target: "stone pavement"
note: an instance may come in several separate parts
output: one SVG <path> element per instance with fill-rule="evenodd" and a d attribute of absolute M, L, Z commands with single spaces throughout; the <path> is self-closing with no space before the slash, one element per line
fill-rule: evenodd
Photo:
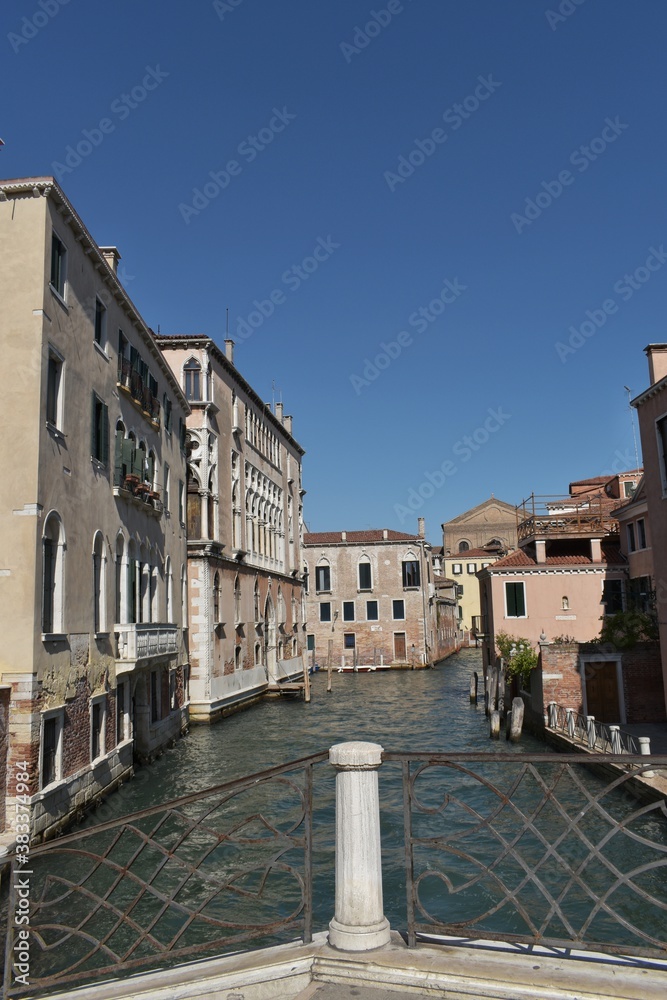
<path fill-rule="evenodd" d="M 429 997 L 433 1000 L 434 994 L 421 993 L 388 990 L 384 988 L 364 987 L 334 984 L 322 984 L 312 983 L 305 990 L 301 992 L 295 1000 L 344 1000 L 425 1000 Z M 476 1000 L 472 996 L 469 1000 Z"/>

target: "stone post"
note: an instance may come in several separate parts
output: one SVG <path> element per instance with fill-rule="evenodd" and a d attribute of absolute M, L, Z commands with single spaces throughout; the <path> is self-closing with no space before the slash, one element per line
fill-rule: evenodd
<path fill-rule="evenodd" d="M 557 727 L 557 702 L 550 702 L 548 705 L 548 724 L 549 728 L 556 729 Z"/>
<path fill-rule="evenodd" d="M 568 736 L 574 740 L 575 736 L 575 713 L 573 708 L 567 708 L 566 710 L 567 728 Z"/>
<path fill-rule="evenodd" d="M 499 739 L 500 733 L 500 714 L 497 710 L 490 713 L 490 738 L 495 739 Z"/>
<path fill-rule="evenodd" d="M 641 755 L 646 755 L 650 756 L 651 752 L 650 747 L 650 737 L 638 737 L 639 746 Z M 644 770 L 640 776 L 647 778 L 652 778 L 656 776 L 652 770 Z"/>
<path fill-rule="evenodd" d="M 331 946 L 344 951 L 365 951 L 382 947 L 390 942 L 390 925 L 383 912 L 383 905 L 378 773 L 383 748 L 377 744 L 365 742 L 347 742 L 330 747 L 330 763 L 337 769 L 336 786 L 335 901 L 335 914 L 329 925 L 329 942 Z"/>
<path fill-rule="evenodd" d="M 620 727 L 617 725 L 609 725 L 611 749 L 612 754 L 622 754 L 622 747 L 620 733 Z"/>
<path fill-rule="evenodd" d="M 591 715 L 586 716 L 587 726 L 587 740 L 589 749 L 594 750 L 596 745 L 597 736 L 595 722 L 595 717 Z"/>
<path fill-rule="evenodd" d="M 478 704 L 477 703 L 478 677 L 477 672 L 471 673 L 470 684 L 470 702 L 474 704 Z"/>
<path fill-rule="evenodd" d="M 524 714 L 524 703 L 522 697 L 515 697 L 512 702 L 510 734 L 510 741 L 517 742 L 521 739 Z"/>

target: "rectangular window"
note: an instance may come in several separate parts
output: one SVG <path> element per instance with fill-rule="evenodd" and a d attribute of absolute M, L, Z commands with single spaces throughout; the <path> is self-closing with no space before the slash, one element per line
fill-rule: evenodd
<path fill-rule="evenodd" d="M 46 634 L 54 633 L 55 608 L 56 573 L 57 565 L 57 544 L 56 540 L 45 535 L 43 539 L 43 598 L 42 621 L 42 632 Z"/>
<path fill-rule="evenodd" d="M 379 618 L 378 601 L 376 600 L 366 601 L 366 609 L 367 613 L 366 616 L 368 621 L 377 621 Z"/>
<path fill-rule="evenodd" d="M 629 523 L 627 526 L 628 552 L 633 552 L 636 550 L 635 533 L 635 528 L 634 523 Z"/>
<path fill-rule="evenodd" d="M 57 428 L 62 429 L 62 381 L 63 359 L 50 347 L 48 360 L 47 377 L 46 419 L 48 423 Z"/>
<path fill-rule="evenodd" d="M 667 494 L 667 415 L 655 421 L 658 443 L 658 453 L 663 495 Z"/>
<path fill-rule="evenodd" d="M 330 602 L 323 602 L 319 604 L 320 614 L 320 622 L 331 622 L 331 606 Z"/>
<path fill-rule="evenodd" d="M 636 483 L 631 481 L 625 481 L 623 484 L 623 493 L 624 497 L 629 498 L 633 496 L 636 489 Z"/>
<path fill-rule="evenodd" d="M 312 652 L 315 648 L 315 634 L 307 634 L 307 650 Z"/>
<path fill-rule="evenodd" d="M 164 428 L 167 433 L 171 433 L 172 429 L 172 405 L 171 401 L 167 395 L 167 393 L 163 393 L 163 398 Z"/>
<path fill-rule="evenodd" d="M 623 603 L 623 585 L 621 580 L 605 580 L 603 586 L 602 601 L 605 606 L 605 615 L 611 615 L 624 610 Z"/>
<path fill-rule="evenodd" d="M 477 568 L 475 563 L 468 563 L 467 566 L 467 572 L 469 575 L 473 575 L 477 572 Z"/>
<path fill-rule="evenodd" d="M 60 296 L 63 300 L 65 299 L 67 270 L 67 251 L 64 245 L 57 235 L 53 232 L 52 237 L 50 283 L 52 287 Z"/>
<path fill-rule="evenodd" d="M 93 391 L 92 399 L 91 456 L 104 465 L 108 464 L 109 456 L 109 430 L 108 409 L 105 403 Z"/>
<path fill-rule="evenodd" d="M 104 755 L 105 749 L 105 742 L 104 738 L 105 730 L 105 703 L 103 698 L 92 702 L 91 707 L 91 762 Z"/>
<path fill-rule="evenodd" d="M 331 592 L 331 581 L 330 566 L 317 566 L 315 570 L 316 592 Z"/>
<path fill-rule="evenodd" d="M 354 601 L 347 601 L 343 603 L 343 621 L 355 621 L 355 605 Z"/>
<path fill-rule="evenodd" d="M 400 599 L 392 600 L 392 610 L 393 620 L 405 620 L 405 605 L 404 600 Z"/>
<path fill-rule="evenodd" d="M 41 758 L 41 789 L 61 778 L 61 738 L 63 723 L 63 713 L 61 709 L 57 714 L 43 718 Z"/>
<path fill-rule="evenodd" d="M 452 573 L 455 575 L 461 575 L 463 571 L 462 568 L 462 564 L 460 563 L 454 563 L 452 567 Z"/>
<path fill-rule="evenodd" d="M 463 597 L 464 593 L 464 589 L 463 585 L 456 585 L 456 598 L 459 599 Z"/>
<path fill-rule="evenodd" d="M 107 311 L 105 306 L 98 296 L 96 297 L 94 327 L 94 339 L 98 346 L 104 348 L 106 341 L 106 323 Z"/>
<path fill-rule="evenodd" d="M 526 617 L 525 586 L 524 582 L 505 582 L 506 617 Z"/>
<path fill-rule="evenodd" d="M 372 581 L 371 564 L 368 562 L 361 562 L 358 567 L 359 589 L 360 591 L 368 590 L 372 590 Z"/>
<path fill-rule="evenodd" d="M 647 547 L 647 543 L 645 525 L 645 520 L 642 518 L 637 520 L 637 541 L 639 549 L 644 549 Z"/>
<path fill-rule="evenodd" d="M 116 690 L 116 743 L 120 744 L 125 738 L 125 682 L 118 682 Z"/>
<path fill-rule="evenodd" d="M 415 560 L 402 561 L 402 579 L 404 588 L 418 588 L 420 585 L 420 571 L 419 562 Z"/>
<path fill-rule="evenodd" d="M 355 639 L 355 633 L 344 633 L 344 649 L 354 649 L 356 644 Z"/>

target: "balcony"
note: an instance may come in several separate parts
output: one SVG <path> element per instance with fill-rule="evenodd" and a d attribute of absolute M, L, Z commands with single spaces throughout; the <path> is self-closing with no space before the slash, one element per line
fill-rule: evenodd
<path fill-rule="evenodd" d="M 134 504 L 151 516 L 160 517 L 163 511 L 163 505 L 159 492 L 155 490 L 147 483 L 140 480 L 138 476 L 130 474 L 124 474 L 122 469 L 116 468 L 114 472 L 113 491 L 114 496 Z"/>
<path fill-rule="evenodd" d="M 114 631 L 117 643 L 116 654 L 116 659 L 126 663 L 134 663 L 144 659 L 178 653 L 178 626 L 171 624 L 145 623 L 129 623 L 127 624 L 114 624 Z"/>
<path fill-rule="evenodd" d="M 570 496 L 552 497 L 532 495 L 516 508 L 518 543 L 539 539 L 553 538 L 564 539 L 575 537 L 603 537 L 609 535 L 617 535 L 619 531 L 618 521 L 610 516 L 610 511 L 618 502 L 613 503 L 602 494 L 589 495 L 580 499 Z"/>
<path fill-rule="evenodd" d="M 127 393 L 142 412 L 156 426 L 160 426 L 160 403 L 138 371 L 133 368 L 129 359 L 120 356 L 118 366 L 117 385 Z"/>

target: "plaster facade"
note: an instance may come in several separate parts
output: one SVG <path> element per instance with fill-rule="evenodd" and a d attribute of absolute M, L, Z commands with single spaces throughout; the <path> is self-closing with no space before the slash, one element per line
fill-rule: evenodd
<path fill-rule="evenodd" d="M 0 482 L 0 532 L 4 543 L 0 582 L 0 619 L 3 637 L 0 680 L 10 691 L 6 802 L 8 824 L 14 808 L 16 762 L 28 762 L 32 835 L 50 835 L 87 804 L 131 774 L 134 755 L 147 760 L 183 730 L 187 713 L 188 657 L 182 617 L 186 587 L 185 524 L 178 511 L 178 488 L 186 479 L 184 426 L 189 406 L 148 329 L 116 277 L 116 248 L 100 249 L 57 184 L 49 177 L 0 182 L 0 276 L 4 320 L 1 335 L 5 361 L 0 405 L 6 473 Z M 168 467 L 172 479 L 168 497 L 163 476 Z"/>

